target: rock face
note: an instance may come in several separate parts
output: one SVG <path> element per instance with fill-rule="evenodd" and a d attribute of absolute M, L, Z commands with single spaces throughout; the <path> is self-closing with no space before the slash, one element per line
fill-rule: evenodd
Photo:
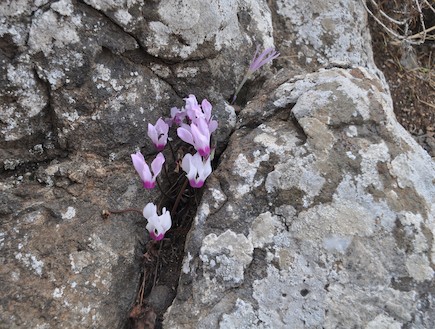
<path fill-rule="evenodd" d="M 435 327 L 433 311 L 435 168 L 431 159 L 395 121 L 387 87 L 373 63 L 365 13 L 359 2 L 351 1 L 252 1 L 125 1 L 86 0 L 32 1 L 15 0 L 0 4 L 0 170 L 0 236 L 1 264 L 0 328 L 123 328 L 137 291 L 146 224 L 141 216 L 131 215 L 101 220 L 101 209 L 142 207 L 157 196 L 141 189 L 128 155 L 140 147 L 148 156 L 155 152 L 146 137 L 146 124 L 168 114 L 170 107 L 183 105 L 182 98 L 192 93 L 211 101 L 219 123 L 217 155 L 223 151 L 217 169 L 207 183 L 188 241 L 177 296 L 165 316 L 164 328 L 317 328 L 366 328 Z M 273 76 L 262 71 L 255 83 L 250 81 L 237 100 L 252 100 L 241 111 L 235 123 L 233 109 L 225 103 L 242 77 L 257 43 L 264 47 L 275 45 L 281 53 L 276 65 L 282 69 Z"/>
<path fill-rule="evenodd" d="M 432 310 L 434 265 L 435 166 L 430 158 L 394 119 L 389 98 L 378 78 L 363 68 L 331 69 L 291 78 L 249 104 L 240 116 L 239 128 L 233 135 L 212 180 L 208 184 L 186 247 L 186 257 L 177 297 L 166 316 L 165 328 L 320 328 L 340 328 L 363 327 L 370 328 L 433 327 L 435 320 Z M 265 120 L 261 113 L 265 108 L 268 112 Z"/>
<path fill-rule="evenodd" d="M 147 122 L 154 122 L 161 116 L 167 116 L 171 107 L 183 105 L 183 98 L 192 93 L 200 99 L 207 98 L 214 106 L 221 128 L 217 136 L 222 148 L 235 124 L 233 116 L 224 103 L 234 90 L 257 43 L 265 47 L 273 44 L 271 13 L 266 4 L 255 1 L 211 1 L 204 11 L 204 4 L 198 1 L 138 1 L 118 2 L 99 0 L 20 1 L 6 1 L 0 4 L 0 156 L 1 223 L 0 232 L 2 296 L 0 306 L 0 326 L 6 328 L 28 327 L 37 328 L 110 328 L 123 327 L 137 292 L 146 223 L 140 216 L 126 215 L 119 219 L 102 220 L 100 214 L 103 209 L 114 208 L 142 207 L 158 196 L 141 190 L 129 156 L 139 148 L 149 155 L 155 151 L 146 137 Z M 239 24 L 238 13 L 244 17 L 244 24 Z"/>

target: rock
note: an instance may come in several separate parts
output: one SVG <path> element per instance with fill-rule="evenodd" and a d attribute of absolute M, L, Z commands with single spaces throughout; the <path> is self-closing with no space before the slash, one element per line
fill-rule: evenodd
<path fill-rule="evenodd" d="M 205 11 L 202 2 L 182 1 L 117 2 L 101 0 L 60 0 L 56 1 L 8 1 L 0 4 L 0 72 L 4 78 L 0 82 L 0 213 L 2 217 L 0 231 L 2 297 L 0 305 L 1 327 L 10 328 L 24 327 L 117 328 L 125 326 L 138 289 L 144 244 L 146 223 L 142 216 L 127 214 L 101 219 L 103 209 L 140 208 L 159 195 L 142 190 L 131 163 L 130 155 L 140 148 L 146 156 L 153 156 L 154 147 L 146 137 L 147 123 L 168 116 L 171 107 L 181 107 L 189 94 L 195 94 L 200 101 L 205 97 L 212 103 L 220 128 L 214 139 L 218 142 L 217 155 L 223 151 L 229 136 L 236 126 L 235 111 L 226 102 L 241 79 L 257 43 L 263 47 L 273 45 L 271 13 L 267 4 L 249 0 L 234 3 L 218 0 L 209 2 Z M 168 294 L 161 309 L 169 304 L 172 294 Z"/>
<path fill-rule="evenodd" d="M 141 208 L 159 195 L 142 189 L 131 164 L 130 154 L 140 149 L 150 158 L 156 151 L 146 137 L 147 123 L 168 115 L 170 107 L 183 106 L 183 98 L 193 93 L 201 100 L 206 97 L 213 105 L 220 129 L 215 135 L 218 169 L 208 181 L 188 239 L 177 296 L 165 316 L 164 328 L 293 327 L 365 327 L 369 328 L 434 327 L 433 304 L 434 232 L 434 164 L 428 156 L 395 121 L 390 98 L 382 75 L 373 64 L 365 11 L 357 1 L 262 2 L 247 0 L 186 1 L 123 1 L 91 0 L 25 1 L 0 2 L 0 116 L 0 280 L 3 286 L 0 307 L 1 328 L 125 328 L 129 314 L 141 325 L 152 327 L 161 320 L 157 313 L 171 303 L 174 288 L 159 282 L 148 298 L 149 305 L 132 307 L 140 284 L 146 224 L 142 216 L 131 213 L 101 218 L 102 209 Z M 241 92 L 237 110 L 226 103 L 241 80 L 257 45 L 262 48 L 275 45 L 282 55 L 274 64 L 281 71 L 260 70 Z"/>
<path fill-rule="evenodd" d="M 154 309 L 160 313 L 165 311 L 171 304 L 175 296 L 175 291 L 169 287 L 164 285 L 158 285 L 154 286 L 150 293 L 150 294 L 147 299 L 147 303 Z"/>
<path fill-rule="evenodd" d="M 240 115 L 240 128 L 234 133 L 217 169 L 208 183 L 186 246 L 186 257 L 176 299 L 165 315 L 164 328 L 214 328 L 243 327 L 275 328 L 400 327 L 405 326 L 432 327 L 435 321 L 431 308 L 422 305 L 432 305 L 433 274 L 434 257 L 432 243 L 435 213 L 435 166 L 430 157 L 395 120 L 388 94 L 378 77 L 361 67 L 352 69 L 329 69 L 291 79 L 277 86 L 274 92 L 258 96 Z M 270 114 L 260 114 L 274 106 Z"/>

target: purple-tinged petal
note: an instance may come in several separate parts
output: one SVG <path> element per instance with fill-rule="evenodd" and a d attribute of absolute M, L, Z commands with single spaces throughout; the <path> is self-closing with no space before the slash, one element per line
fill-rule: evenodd
<path fill-rule="evenodd" d="M 159 118 L 154 126 L 153 125 L 149 123 L 148 126 L 148 135 L 154 144 L 158 151 L 159 151 L 163 150 L 167 143 L 168 133 L 169 129 L 169 125 L 161 118 Z"/>
<path fill-rule="evenodd" d="M 153 179 L 152 178 L 152 177 L 149 167 L 145 161 L 145 160 L 141 152 L 137 151 L 136 154 L 132 154 L 131 156 L 133 163 L 134 166 L 145 186 L 145 183 Z"/>
<path fill-rule="evenodd" d="M 182 168 L 186 173 L 186 177 L 188 178 L 190 186 L 194 188 L 200 188 L 203 186 L 206 179 L 212 171 L 211 165 L 211 161 L 210 157 L 204 162 L 201 157 L 199 152 L 194 155 L 188 154 L 185 155 L 182 161 Z"/>
<path fill-rule="evenodd" d="M 211 120 L 208 124 L 208 126 L 210 134 L 212 134 L 218 127 L 218 122 L 215 120 Z"/>
<path fill-rule="evenodd" d="M 159 240 L 163 239 L 165 233 L 170 229 L 172 224 L 171 219 L 170 212 L 165 209 L 167 208 L 162 208 L 162 215 L 157 215 L 157 212 L 153 213 L 156 208 L 153 204 L 148 204 L 144 209 L 144 214 L 146 213 L 145 208 L 149 207 L 147 214 L 150 217 L 146 217 L 148 221 L 146 228 L 150 234 L 151 239 L 155 240 Z"/>
<path fill-rule="evenodd" d="M 151 166 L 153 173 L 153 179 L 154 179 L 158 176 L 161 171 L 163 164 L 165 161 L 164 155 L 161 153 L 159 153 L 153 161 L 152 160 Z"/>
<path fill-rule="evenodd" d="M 148 129 L 147 134 L 148 136 L 154 144 L 157 144 L 158 140 L 158 133 L 156 127 L 154 126 L 150 123 L 148 123 Z"/>
<path fill-rule="evenodd" d="M 152 231 L 151 230 L 150 235 L 151 239 L 157 241 L 159 241 L 163 239 L 164 238 L 164 234 L 162 233 L 156 236 L 154 232 Z"/>
<path fill-rule="evenodd" d="M 265 49 L 257 58 L 258 50 L 260 48 L 257 47 L 256 51 L 249 67 L 248 71 L 252 73 L 254 72 L 267 63 L 278 57 L 280 54 L 272 47 Z"/>
<path fill-rule="evenodd" d="M 187 129 L 183 127 L 179 127 L 178 129 L 177 127 L 177 134 L 180 138 L 181 139 L 185 142 L 189 144 L 194 145 L 193 137 L 190 131 Z"/>
<path fill-rule="evenodd" d="M 210 152 L 210 133 L 208 128 L 208 124 L 206 123 L 204 119 L 200 120 L 197 120 L 196 123 L 198 124 L 192 123 L 191 126 L 191 133 L 193 137 L 195 149 L 199 152 L 201 156 L 208 156 Z"/>
<path fill-rule="evenodd" d="M 141 177 L 145 163 L 146 165 L 144 157 L 140 151 L 138 151 L 134 154 L 131 154 L 131 158 L 135 169 Z"/>
<path fill-rule="evenodd" d="M 207 99 L 204 99 L 201 104 L 202 109 L 206 120 L 209 122 L 211 118 L 212 105 L 211 104 Z"/>
<path fill-rule="evenodd" d="M 146 189 L 152 189 L 156 186 L 156 182 L 152 180 L 144 180 L 143 183 L 143 187 Z"/>

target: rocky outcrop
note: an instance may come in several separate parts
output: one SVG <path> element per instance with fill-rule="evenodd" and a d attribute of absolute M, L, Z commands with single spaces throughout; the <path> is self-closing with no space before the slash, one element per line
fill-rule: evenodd
<path fill-rule="evenodd" d="M 435 207 L 435 167 L 429 156 L 394 119 L 389 98 L 378 78 L 363 68 L 332 69 L 290 78 L 265 96 L 252 101 L 241 114 L 240 127 L 232 136 L 218 169 L 205 192 L 188 240 L 182 275 L 176 300 L 166 315 L 165 328 L 226 328 L 231 327 L 254 328 L 338 328 L 363 327 L 367 328 L 432 327 L 435 320 L 431 311 L 434 269 L 433 238 Z M 267 120 L 261 113 L 267 111 Z"/>
<path fill-rule="evenodd" d="M 157 194 L 142 190 L 128 156 L 138 148 L 151 157 L 154 149 L 146 137 L 147 123 L 168 115 L 169 108 L 183 105 L 182 98 L 192 93 L 210 100 L 219 123 L 217 143 L 218 168 L 208 180 L 187 243 L 177 295 L 162 324 L 168 328 L 262 327 L 266 328 L 339 327 L 394 328 L 404 326 L 421 328 L 434 326 L 433 305 L 435 170 L 432 160 L 395 121 L 388 88 L 373 63 L 365 13 L 358 1 L 307 1 L 207 1 L 140 1 L 70 0 L 26 2 L 17 0 L 0 4 L 0 128 L 0 236 L 2 293 L 0 299 L 0 328 L 124 328 L 139 285 L 146 223 L 141 216 L 130 214 L 102 220 L 101 209 L 141 207 L 157 198 Z M 274 45 L 280 50 L 276 75 L 262 71 L 255 81 L 249 81 L 237 99 L 241 108 L 236 121 L 234 108 L 226 103 L 243 75 L 257 43 L 264 47 Z M 156 290 L 172 296 L 172 287 L 158 286 L 152 296 L 160 306 Z"/>

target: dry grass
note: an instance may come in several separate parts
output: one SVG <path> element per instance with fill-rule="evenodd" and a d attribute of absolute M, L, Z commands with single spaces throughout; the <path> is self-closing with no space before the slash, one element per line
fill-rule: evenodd
<path fill-rule="evenodd" d="M 367 0 L 366 8 L 369 14 L 375 60 L 377 65 L 384 73 L 389 84 L 398 120 L 433 157 L 435 156 L 435 7 L 435 2 L 426 0 Z"/>

